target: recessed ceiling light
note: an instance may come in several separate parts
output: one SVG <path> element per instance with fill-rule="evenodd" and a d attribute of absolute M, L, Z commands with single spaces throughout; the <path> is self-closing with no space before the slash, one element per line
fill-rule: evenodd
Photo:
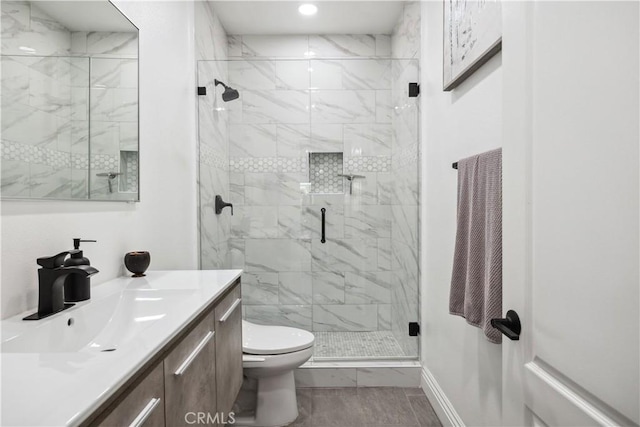
<path fill-rule="evenodd" d="M 314 15 L 316 14 L 318 9 L 315 5 L 311 4 L 303 4 L 299 6 L 298 10 L 300 14 L 309 16 Z"/>

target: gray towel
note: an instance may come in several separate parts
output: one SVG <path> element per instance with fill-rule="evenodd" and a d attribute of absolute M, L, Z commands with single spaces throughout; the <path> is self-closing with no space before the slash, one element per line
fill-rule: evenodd
<path fill-rule="evenodd" d="M 488 340 L 494 343 L 501 343 L 501 333 L 490 325 L 491 318 L 500 318 L 502 313 L 502 177 L 501 148 L 458 161 L 458 197 L 457 228 L 450 297 L 450 313 L 464 317 L 468 323 L 482 329 Z"/>

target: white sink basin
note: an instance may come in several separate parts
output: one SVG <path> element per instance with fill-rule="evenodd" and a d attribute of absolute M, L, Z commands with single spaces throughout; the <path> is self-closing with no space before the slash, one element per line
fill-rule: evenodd
<path fill-rule="evenodd" d="M 1 353 L 15 353 L 110 352 L 127 345 L 135 345 L 136 340 L 144 339 L 144 330 L 162 319 L 173 309 L 194 294 L 194 290 L 125 290 L 78 307 L 71 308 L 46 320 L 36 321 L 41 323 L 35 328 L 5 338 L 0 347 Z"/>

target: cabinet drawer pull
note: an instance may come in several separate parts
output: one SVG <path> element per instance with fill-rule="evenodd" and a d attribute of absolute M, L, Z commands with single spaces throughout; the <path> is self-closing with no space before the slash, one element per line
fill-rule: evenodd
<path fill-rule="evenodd" d="M 175 376 L 180 376 L 187 370 L 190 365 L 211 339 L 214 335 L 214 331 L 209 331 L 205 336 L 174 373 Z"/>
<path fill-rule="evenodd" d="M 129 427 L 141 427 L 154 410 L 157 407 L 161 400 L 160 398 L 152 398 L 145 407 L 132 422 Z"/>
<path fill-rule="evenodd" d="M 238 298 L 224 314 L 219 320 L 220 322 L 224 322 L 231 316 L 235 309 L 239 306 L 241 302 L 241 298 Z"/>

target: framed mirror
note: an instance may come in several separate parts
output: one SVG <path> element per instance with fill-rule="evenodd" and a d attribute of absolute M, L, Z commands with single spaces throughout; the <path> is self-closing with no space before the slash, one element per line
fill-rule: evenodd
<path fill-rule="evenodd" d="M 0 196 L 4 199 L 31 199 L 139 201 L 138 29 L 109 1 L 3 1 L 1 5 L 2 20 L 1 41 L 1 159 Z"/>

